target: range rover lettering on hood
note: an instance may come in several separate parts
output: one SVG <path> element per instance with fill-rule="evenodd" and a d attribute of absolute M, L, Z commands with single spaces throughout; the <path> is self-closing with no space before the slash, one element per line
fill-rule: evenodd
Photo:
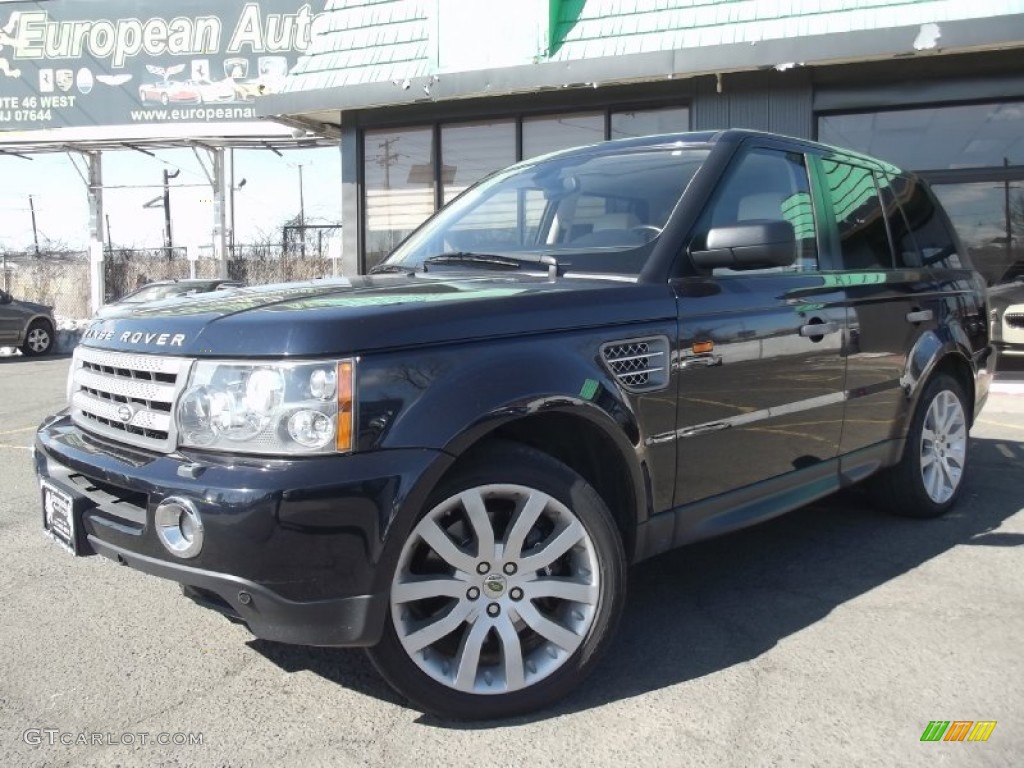
<path fill-rule="evenodd" d="M 100 341 L 110 341 L 116 339 L 122 343 L 137 344 L 149 344 L 160 346 L 183 347 L 187 335 L 155 332 L 127 331 L 118 332 L 95 329 L 89 329 L 83 335 L 83 339 L 94 339 Z"/>

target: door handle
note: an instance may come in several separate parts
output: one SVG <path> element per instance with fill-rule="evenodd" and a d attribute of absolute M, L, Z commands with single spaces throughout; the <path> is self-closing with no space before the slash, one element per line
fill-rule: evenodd
<path fill-rule="evenodd" d="M 917 310 L 907 313 L 906 320 L 909 323 L 915 324 L 932 320 L 934 317 L 934 312 L 929 309 L 925 310 Z"/>
<path fill-rule="evenodd" d="M 836 333 L 840 330 L 839 324 L 835 322 L 831 321 L 827 322 L 811 323 L 800 327 L 799 334 L 803 337 L 820 337 Z"/>

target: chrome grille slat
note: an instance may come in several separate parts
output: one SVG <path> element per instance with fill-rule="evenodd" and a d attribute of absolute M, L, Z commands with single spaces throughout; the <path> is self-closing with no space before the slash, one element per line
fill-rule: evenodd
<path fill-rule="evenodd" d="M 86 389 L 90 389 L 130 399 L 171 403 L 174 396 L 174 384 L 162 384 L 146 379 L 129 379 L 91 371 L 83 370 L 78 372 L 76 382 Z"/>
<path fill-rule="evenodd" d="M 623 387 L 632 391 L 648 391 L 664 387 L 668 381 L 667 364 L 669 347 L 667 337 L 652 337 L 645 339 L 636 339 L 607 344 L 602 347 L 602 356 L 609 369 Z"/>
<path fill-rule="evenodd" d="M 178 374 L 182 363 L 188 361 L 182 358 L 115 352 L 85 347 L 80 347 L 77 359 L 84 362 L 100 366 L 155 373 Z"/>
<path fill-rule="evenodd" d="M 120 422 L 119 410 L 121 403 L 102 399 L 80 391 L 72 395 L 72 407 L 85 411 L 97 418 Z M 161 431 L 166 433 L 170 431 L 170 415 L 158 413 L 150 410 L 137 410 L 125 425 L 141 429 Z"/>
<path fill-rule="evenodd" d="M 83 430 L 126 444 L 166 453 L 175 449 L 177 438 L 173 415 L 174 403 L 186 384 L 191 363 L 190 359 L 109 351 L 80 346 L 76 351 L 72 365 L 71 394 L 70 403 L 72 419 Z"/>

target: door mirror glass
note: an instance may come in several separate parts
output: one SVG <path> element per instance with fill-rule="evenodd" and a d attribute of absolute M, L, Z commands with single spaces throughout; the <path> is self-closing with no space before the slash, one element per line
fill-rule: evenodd
<path fill-rule="evenodd" d="M 11 303 L 12 299 L 11 295 L 4 290 L 0 289 L 0 304 L 6 304 Z"/>

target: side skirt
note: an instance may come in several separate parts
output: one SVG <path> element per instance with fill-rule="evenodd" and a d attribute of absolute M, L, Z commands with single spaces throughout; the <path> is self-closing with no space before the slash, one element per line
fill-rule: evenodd
<path fill-rule="evenodd" d="M 746 487 L 687 505 L 668 510 L 651 518 L 638 529 L 635 563 L 677 547 L 737 530 L 768 520 L 803 506 L 862 480 L 882 468 L 899 461 L 905 440 L 900 439 L 877 444 L 840 458 L 833 459 Z"/>

